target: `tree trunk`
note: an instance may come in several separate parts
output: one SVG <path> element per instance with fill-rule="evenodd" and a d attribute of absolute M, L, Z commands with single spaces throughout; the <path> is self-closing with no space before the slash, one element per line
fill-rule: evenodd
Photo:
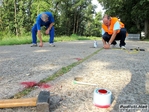
<path fill-rule="evenodd" d="M 149 38 L 149 32 L 148 34 L 149 30 L 149 26 L 148 28 L 149 24 L 148 20 L 145 20 L 145 37 L 148 38 Z"/>
<path fill-rule="evenodd" d="M 14 2 L 14 6 L 15 18 L 15 30 L 16 36 L 18 36 L 18 32 L 17 23 L 17 11 L 16 0 Z"/>
<path fill-rule="evenodd" d="M 76 12 L 74 13 L 74 17 L 73 30 L 73 34 L 77 33 L 75 32 L 76 30 Z"/>
<path fill-rule="evenodd" d="M 78 34 L 78 29 L 79 31 L 78 27 L 79 29 L 79 23 L 80 17 L 78 13 L 77 15 L 76 19 L 77 17 L 76 22 L 76 34 Z"/>
<path fill-rule="evenodd" d="M 30 19 L 31 17 L 31 8 L 32 0 L 30 0 L 28 4 L 28 9 L 29 13 L 28 11 L 29 17 Z"/>

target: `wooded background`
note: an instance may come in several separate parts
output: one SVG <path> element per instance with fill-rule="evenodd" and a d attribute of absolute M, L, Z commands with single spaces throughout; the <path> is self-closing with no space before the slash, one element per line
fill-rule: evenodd
<path fill-rule="evenodd" d="M 92 4 L 91 0 L 1 0 L 0 7 L 0 39 L 2 39 L 6 34 L 8 35 L 21 36 L 25 35 L 30 34 L 31 30 L 31 28 L 35 22 L 36 18 L 38 14 L 45 11 L 49 11 L 53 13 L 55 20 L 55 32 L 56 36 L 66 35 L 69 36 L 73 34 L 84 36 L 94 36 L 101 37 L 101 28 L 102 12 L 96 12 L 95 10 L 96 6 Z M 146 35 L 146 38 L 149 38 L 148 33 L 149 29 L 148 24 L 149 26 L 149 0 L 98 0 L 98 1 L 104 8 L 109 15 L 119 17 L 120 19 L 125 25 L 127 29 L 128 33 L 141 33 L 141 31 L 144 31 Z"/>
<path fill-rule="evenodd" d="M 141 35 L 141 32 L 145 32 L 145 38 L 149 38 L 149 32 L 148 34 L 149 30 L 149 0 L 98 0 L 98 1 L 104 8 L 108 14 L 114 16 L 119 17 L 122 22 L 125 23 L 125 27 L 127 28 L 128 33 L 140 33 Z"/>

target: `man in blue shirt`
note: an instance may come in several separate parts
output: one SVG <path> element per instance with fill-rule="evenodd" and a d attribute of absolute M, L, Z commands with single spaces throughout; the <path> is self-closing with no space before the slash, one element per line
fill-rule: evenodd
<path fill-rule="evenodd" d="M 41 33 L 41 27 L 43 26 L 47 27 L 46 28 L 45 34 L 49 34 L 50 38 L 49 39 L 50 46 L 54 46 L 52 47 L 56 46 L 52 43 L 54 43 L 54 30 L 55 32 L 54 27 L 54 18 L 51 12 L 44 12 L 40 14 L 39 14 L 36 19 L 36 22 L 32 28 L 32 43 L 31 47 L 33 47 L 37 46 L 37 36 L 36 36 L 37 34 L 40 42 L 39 45 L 39 47 L 42 47 L 43 45 Z"/>

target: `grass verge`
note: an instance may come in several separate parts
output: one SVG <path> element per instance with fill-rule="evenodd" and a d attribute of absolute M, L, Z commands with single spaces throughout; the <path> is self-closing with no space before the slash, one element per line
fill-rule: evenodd
<path fill-rule="evenodd" d="M 16 45 L 27 44 L 31 44 L 32 43 L 32 39 L 31 36 L 26 36 L 22 37 L 6 37 L 1 40 L 0 41 L 0 46 L 7 45 Z M 55 37 L 54 40 L 56 42 L 73 41 L 78 40 L 101 40 L 101 38 L 99 37 L 89 37 L 81 36 L 73 35 L 71 36 L 63 36 Z M 49 38 L 49 36 L 44 35 L 42 39 L 44 43 L 45 42 L 48 42 Z M 39 39 L 37 39 L 37 42 L 39 42 Z"/>

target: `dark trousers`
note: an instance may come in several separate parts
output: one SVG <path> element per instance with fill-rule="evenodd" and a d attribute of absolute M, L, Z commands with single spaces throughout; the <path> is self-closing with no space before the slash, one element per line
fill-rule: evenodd
<path fill-rule="evenodd" d="M 126 35 L 127 30 L 126 32 L 126 28 L 122 28 L 118 34 L 116 35 L 115 40 L 110 44 L 116 45 L 116 43 L 117 45 L 116 40 L 120 40 L 120 42 L 119 46 L 122 47 L 120 46 L 125 46 L 126 45 L 125 41 Z M 110 42 L 109 41 L 112 35 L 109 35 L 106 31 L 102 37 L 106 42 Z"/>
<path fill-rule="evenodd" d="M 37 24 L 33 24 L 35 25 L 33 26 L 31 31 L 32 33 L 32 43 L 36 44 L 37 42 L 37 38 L 36 33 L 37 35 Z M 53 25 L 51 29 L 49 32 L 49 43 L 54 43 L 54 30 L 55 32 L 54 27 Z M 46 30 L 48 27 L 47 25 Z"/>

